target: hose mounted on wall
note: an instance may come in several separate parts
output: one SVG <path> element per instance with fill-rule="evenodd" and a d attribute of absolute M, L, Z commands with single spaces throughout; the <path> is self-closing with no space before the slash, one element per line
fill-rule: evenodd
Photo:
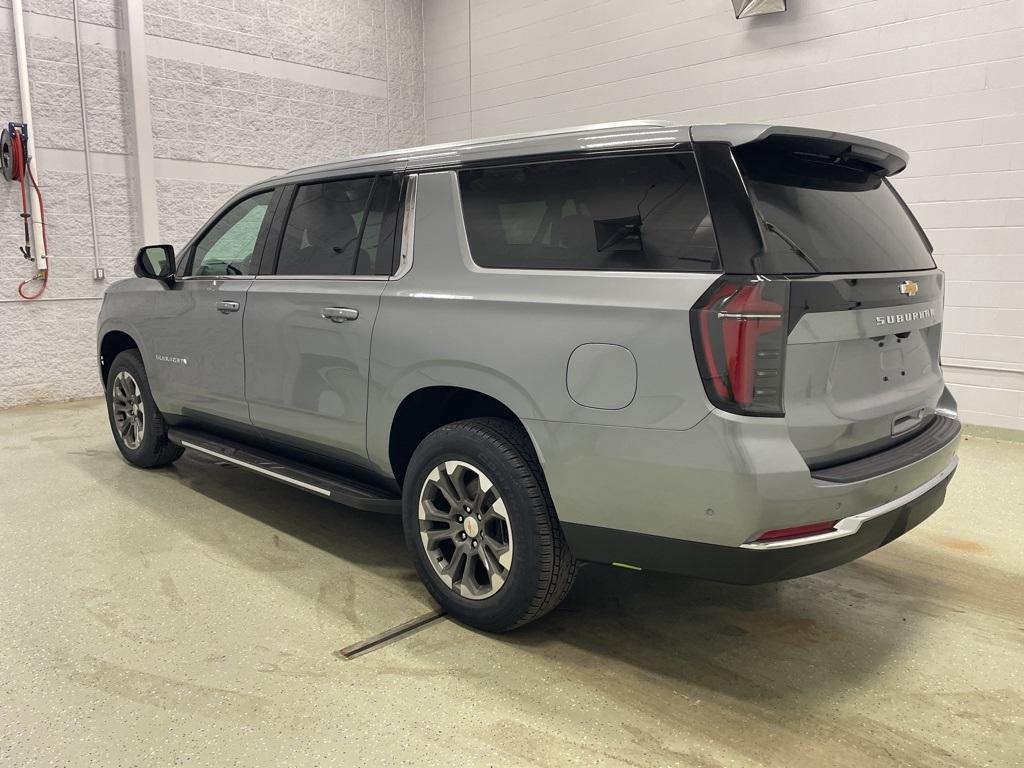
<path fill-rule="evenodd" d="M 36 195 L 42 228 L 42 245 L 44 257 L 47 250 L 45 212 L 42 196 L 31 166 L 31 158 L 28 153 L 27 126 L 22 123 L 10 123 L 0 134 L 0 172 L 6 180 L 19 182 L 21 191 L 22 211 L 21 216 L 23 220 L 25 241 L 20 250 L 25 259 L 32 260 L 36 257 L 32 254 L 30 194 Z M 42 295 L 46 288 L 48 280 L 48 267 L 43 267 L 31 278 L 18 285 L 18 294 L 25 299 L 35 299 Z M 28 292 L 25 287 L 36 280 L 41 281 L 39 289 L 35 292 Z M 26 189 L 26 178 L 31 186 Z"/>

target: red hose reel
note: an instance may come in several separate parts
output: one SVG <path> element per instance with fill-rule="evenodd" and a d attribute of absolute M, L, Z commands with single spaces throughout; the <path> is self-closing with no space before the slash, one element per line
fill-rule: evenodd
<path fill-rule="evenodd" d="M 44 253 L 48 251 L 46 236 L 45 213 L 41 192 L 34 176 L 27 150 L 27 128 L 25 124 L 11 122 L 0 134 L 0 172 L 6 180 L 19 182 L 21 191 L 22 211 L 21 215 L 24 225 L 24 245 L 20 247 L 21 254 L 28 260 L 33 260 L 31 240 L 31 218 L 28 193 L 35 193 L 38 202 L 42 235 L 42 242 Z M 19 284 L 18 293 L 24 299 L 35 299 L 42 295 L 46 288 L 48 280 L 48 268 L 39 269 L 35 276 Z M 25 289 L 26 285 L 37 280 L 41 280 L 41 286 L 36 293 L 28 293 Z M 26 189 L 26 178 L 30 182 L 31 190 Z"/>

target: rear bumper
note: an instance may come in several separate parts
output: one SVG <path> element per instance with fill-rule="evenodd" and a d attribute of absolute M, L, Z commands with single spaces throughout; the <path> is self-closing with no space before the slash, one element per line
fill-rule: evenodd
<path fill-rule="evenodd" d="M 898 468 L 886 467 L 877 474 L 845 483 L 816 478 L 793 444 L 784 419 L 752 418 L 716 411 L 689 430 L 642 429 L 524 420 L 536 447 L 562 525 L 579 525 L 735 548 L 756 540 L 763 532 L 853 517 L 883 507 L 920 489 L 942 473 L 956 457 L 959 436 L 906 464 L 903 449 Z M 579 549 L 570 536 L 569 545 Z"/>
<path fill-rule="evenodd" d="M 749 543 L 738 546 L 726 546 L 580 524 L 562 523 L 575 556 L 579 559 L 680 574 L 717 581 L 739 584 L 755 584 L 794 578 L 826 570 L 854 560 L 896 539 L 929 517 L 943 503 L 947 486 L 955 472 L 957 461 L 955 456 L 939 475 L 908 494 L 884 505 L 840 520 L 835 531 L 802 538 L 766 543 Z"/>

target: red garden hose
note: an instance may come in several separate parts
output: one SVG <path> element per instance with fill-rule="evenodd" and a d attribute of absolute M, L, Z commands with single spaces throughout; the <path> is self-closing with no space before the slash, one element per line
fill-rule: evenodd
<path fill-rule="evenodd" d="M 10 130 L 3 130 L 2 151 L 2 162 L 4 175 L 11 180 L 19 182 L 21 193 L 22 211 L 21 215 L 24 223 L 25 235 L 25 246 L 21 249 L 26 258 L 31 258 L 31 229 L 28 193 L 36 194 L 39 207 L 42 236 L 42 245 L 44 253 L 48 252 L 46 231 L 45 212 L 41 191 L 32 171 L 30 159 L 26 156 L 24 135 L 20 127 L 11 125 Z M 48 268 L 39 269 L 33 277 L 20 283 L 17 289 L 20 296 L 28 300 L 39 298 L 46 289 L 48 281 Z M 39 290 L 32 293 L 26 292 L 26 285 L 41 279 Z M 26 176 L 32 188 L 26 191 Z"/>

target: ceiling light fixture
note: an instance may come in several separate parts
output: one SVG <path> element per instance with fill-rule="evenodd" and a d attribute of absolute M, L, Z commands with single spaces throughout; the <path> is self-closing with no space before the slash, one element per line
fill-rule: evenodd
<path fill-rule="evenodd" d="M 736 17 L 737 19 L 772 13 L 782 12 L 786 10 L 786 0 L 732 0 Z"/>

